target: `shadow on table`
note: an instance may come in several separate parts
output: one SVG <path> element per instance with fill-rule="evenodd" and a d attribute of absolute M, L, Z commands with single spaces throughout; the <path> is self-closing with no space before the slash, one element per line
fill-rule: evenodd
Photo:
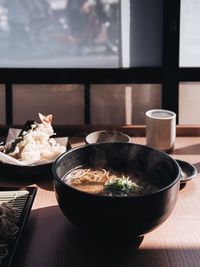
<path fill-rule="evenodd" d="M 52 206 L 35 210 L 32 211 L 22 239 L 17 251 L 15 259 L 15 267 L 24 266 L 33 267 L 37 266 L 60 267 L 68 266 L 73 267 L 119 267 L 162 266 L 168 266 L 169 262 L 174 266 L 194 266 L 195 257 L 199 257 L 199 251 L 189 247 L 185 249 L 166 248 L 162 248 L 156 243 L 158 247 L 153 247 L 149 244 L 147 244 L 147 248 L 140 247 L 143 241 L 145 243 L 145 237 L 140 237 L 127 242 L 123 241 L 118 242 L 110 240 L 96 239 L 85 235 L 71 225 L 61 212 L 58 206 Z M 123 231 L 123 229 L 119 229 L 119 231 Z"/>
<path fill-rule="evenodd" d="M 200 173 L 200 162 L 195 163 L 193 164 L 196 168 L 197 169 L 197 173 Z"/>
<path fill-rule="evenodd" d="M 89 267 L 100 266 L 124 266 L 125 263 L 139 247 L 143 239 L 143 237 L 136 238 L 135 240 L 118 242 L 107 239 L 105 240 L 100 238 L 96 239 L 93 237 L 89 237 L 83 234 L 68 221 L 61 212 L 58 206 L 53 206 L 51 207 L 43 208 L 32 211 L 27 225 L 26 227 L 15 258 L 15 266 L 30 266 L 28 267 L 37 266 L 49 266 L 47 267 L 56 266 L 82 267 L 85 266 Z"/>
<path fill-rule="evenodd" d="M 175 154 L 178 155 L 200 155 L 200 144 L 196 144 L 188 146 L 187 146 L 180 148 L 175 149 L 169 154 L 173 155 Z"/>
<path fill-rule="evenodd" d="M 43 190 L 53 191 L 53 177 L 22 177 L 18 176 L 14 177 L 13 176 L 9 177 L 5 176 L 1 176 L 0 187 L 20 187 L 20 188 L 29 186 L 33 185 L 37 185 L 40 188 L 45 189 Z"/>

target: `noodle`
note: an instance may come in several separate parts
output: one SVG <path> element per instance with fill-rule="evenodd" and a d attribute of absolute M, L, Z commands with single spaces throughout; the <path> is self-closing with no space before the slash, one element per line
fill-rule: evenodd
<path fill-rule="evenodd" d="M 80 185 L 78 184 L 93 183 L 105 183 L 108 178 L 108 176 L 109 172 L 102 168 L 101 169 L 97 169 L 93 170 L 89 169 L 75 169 L 67 174 L 65 178 L 67 179 L 71 179 L 70 182 L 71 184 Z"/>
<path fill-rule="evenodd" d="M 147 181 L 136 178 L 132 175 L 124 175 L 123 173 L 119 173 L 110 169 L 108 170 L 101 168 L 96 169 L 90 168 L 86 168 L 79 166 L 67 172 L 63 178 L 64 182 L 79 190 L 89 193 L 107 196 L 125 196 L 142 194 L 146 193 L 151 192 L 158 188 Z"/>
<path fill-rule="evenodd" d="M 8 254 L 8 249 L 6 244 L 1 244 L 0 242 L 0 259 L 4 259 Z"/>
<path fill-rule="evenodd" d="M 15 224 L 16 214 L 16 210 L 8 203 L 2 203 L 0 206 L 0 237 L 4 239 L 9 239 L 15 236 L 18 231 L 19 230 L 17 225 Z"/>

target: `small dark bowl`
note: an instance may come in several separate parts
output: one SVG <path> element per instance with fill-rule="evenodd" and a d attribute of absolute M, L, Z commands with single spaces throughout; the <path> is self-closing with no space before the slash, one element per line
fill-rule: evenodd
<path fill-rule="evenodd" d="M 131 138 L 127 135 L 121 132 L 117 131 L 111 131 L 101 130 L 103 131 L 99 131 L 93 132 L 91 133 L 86 136 L 86 143 L 89 144 L 95 143 L 108 142 L 131 142 Z"/>
<path fill-rule="evenodd" d="M 194 178 L 197 174 L 197 170 L 195 166 L 185 161 L 180 160 L 176 159 L 176 161 L 178 164 L 181 170 L 180 177 L 180 182 L 181 184 L 185 184 L 188 181 Z"/>
<path fill-rule="evenodd" d="M 123 143 L 110 142 L 106 143 L 100 143 L 87 145 L 73 149 L 65 153 L 54 162 L 52 170 L 54 177 L 54 187 L 57 200 L 60 207 L 65 216 L 75 225 L 84 231 L 93 235 L 103 236 L 112 238 L 116 238 L 130 237 L 142 235 L 152 230 L 157 227 L 167 219 L 171 213 L 175 205 L 180 187 L 180 170 L 175 160 L 165 153 L 146 146 L 130 143 Z M 109 167 L 121 172 L 128 172 L 140 179 L 147 178 L 153 184 L 160 188 L 153 192 L 144 195 L 124 197 L 118 197 L 100 196 L 82 192 L 64 183 L 62 177 L 70 170 L 80 165 L 97 168 L 98 167 Z"/>

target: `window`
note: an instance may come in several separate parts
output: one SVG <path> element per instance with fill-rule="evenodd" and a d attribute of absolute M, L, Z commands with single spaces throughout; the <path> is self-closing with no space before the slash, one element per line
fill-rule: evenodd
<path fill-rule="evenodd" d="M 35 1 L 13 0 L 8 0 L 0 4 L 0 36 L 1 40 L 0 45 L 1 56 L 0 67 L 17 68 L 23 67 L 29 68 L 114 68 L 136 66 L 162 66 L 162 25 L 163 13 L 162 15 L 163 4 L 163 0 L 136 0 L 132 1 L 128 0 L 62 0 L 39 0 Z"/>
<path fill-rule="evenodd" d="M 111 1 L 99 1 L 67 0 L 39 0 L 35 1 L 29 0 L 7 0 L 0 3 L 0 46 L 1 56 L 0 67 L 17 68 L 22 67 L 29 68 L 33 67 L 38 68 L 76 68 L 101 67 L 105 68 L 112 67 L 119 67 L 119 35 L 120 21 L 119 17 L 120 5 L 119 0 Z"/>
<path fill-rule="evenodd" d="M 194 116 L 194 111 L 188 113 L 189 105 L 185 99 L 190 93 L 191 105 L 195 107 L 196 103 L 195 96 L 199 90 L 198 83 L 200 79 L 198 37 L 198 10 L 200 6 L 197 0 L 88 0 L 54 0 L 20 1 L 8 0 L 0 3 L 0 82 L 5 85 L 5 91 L 1 89 L 3 99 L 1 124 L 21 124 L 25 119 L 24 110 L 29 108 L 29 114 L 35 118 L 38 112 L 47 112 L 49 108 L 48 104 L 42 105 L 42 101 L 47 95 L 51 105 L 50 109 L 55 115 L 56 123 L 62 125 L 122 125 L 143 124 L 145 111 L 151 108 L 162 108 L 174 111 L 177 115 L 177 124 L 198 123 L 198 119 Z M 75 2 L 80 4 L 77 12 L 83 12 L 81 19 L 73 15 Z M 22 93 L 26 99 L 23 107 L 20 103 Z M 29 10 L 25 16 L 20 15 L 23 9 Z M 73 116 L 70 119 L 69 110 L 74 110 Z M 195 120 L 190 120 L 186 114 L 190 114 Z M 35 101 L 30 108 L 31 96 Z M 118 112 L 118 117 L 114 116 L 114 112 Z"/>
<path fill-rule="evenodd" d="M 32 85 L 28 84 L 24 85 L 17 85 L 13 84 L 13 124 L 24 124 L 28 118 L 29 119 L 38 121 L 38 112 L 41 112 L 43 114 L 53 114 L 53 123 L 60 125 L 72 125 L 84 125 L 84 86 L 75 84 L 73 85 L 62 85 L 58 84 L 48 85 Z"/>
<path fill-rule="evenodd" d="M 188 83 L 183 82 L 185 83 L 180 83 L 179 88 L 179 123 L 182 124 L 194 124 L 198 125 L 200 122 L 200 115 L 199 117 L 200 111 L 199 105 L 200 93 L 200 83 L 194 82 L 196 83 L 186 82 Z"/>
<path fill-rule="evenodd" d="M 125 84 L 117 85 L 111 84 L 113 85 L 92 85 L 90 90 L 91 94 L 90 98 L 91 122 L 92 125 L 120 125 L 145 124 L 145 112 L 150 109 L 157 108 L 161 108 L 161 85 L 157 84 Z"/>
<path fill-rule="evenodd" d="M 199 15 L 200 9 L 200 1 L 196 0 L 182 0 L 181 3 L 181 13 L 180 34 L 180 66 L 183 67 L 199 67 L 200 65 L 200 19 Z"/>
<path fill-rule="evenodd" d="M 199 28 L 200 22 L 199 14 L 200 10 L 200 2 L 196 0 L 181 0 L 180 17 L 180 52 L 179 60 L 180 72 L 179 97 L 179 124 L 192 124 L 199 125 L 200 122 L 198 114 L 200 111 L 199 107 L 200 89 L 199 83 L 200 79 L 200 69 L 199 71 L 200 63 L 200 26 Z"/>

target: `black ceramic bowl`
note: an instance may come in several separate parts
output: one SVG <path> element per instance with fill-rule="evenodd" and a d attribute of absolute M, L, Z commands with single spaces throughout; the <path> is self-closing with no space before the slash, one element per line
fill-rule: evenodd
<path fill-rule="evenodd" d="M 120 143 L 111 142 L 87 145 L 73 149 L 65 153 L 56 160 L 53 165 L 54 187 L 58 203 L 62 211 L 69 220 L 75 225 L 86 232 L 108 237 L 125 237 L 142 235 L 154 229 L 166 220 L 174 208 L 177 198 L 180 186 L 180 170 L 176 161 L 165 153 L 146 146 L 129 143 Z M 131 173 L 140 179 L 148 178 L 151 183 L 159 187 L 159 189 L 145 195 L 126 197 L 119 197 L 99 196 L 79 191 L 66 184 L 62 181 L 62 177 L 71 169 L 81 165 L 92 167 L 110 167 L 118 171 L 127 172 Z"/>

